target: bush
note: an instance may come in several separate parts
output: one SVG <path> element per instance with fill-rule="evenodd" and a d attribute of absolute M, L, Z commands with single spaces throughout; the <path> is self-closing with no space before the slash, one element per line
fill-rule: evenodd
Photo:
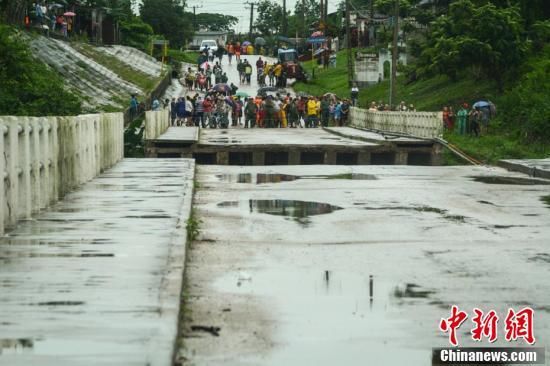
<path fill-rule="evenodd" d="M 505 127 L 510 130 L 516 130 L 525 138 L 530 142 L 535 141 L 550 141 L 550 47 L 545 48 L 545 57 L 535 59 L 534 61 L 529 62 L 530 70 L 526 72 L 515 87 L 508 93 L 504 97 L 501 104 L 502 119 Z"/>
<path fill-rule="evenodd" d="M 0 115 L 23 115 L 34 116 L 57 115 L 75 115 L 81 113 L 81 100 L 64 88 L 63 79 L 56 73 L 43 63 L 33 58 L 28 49 L 28 45 L 13 28 L 0 24 Z"/>

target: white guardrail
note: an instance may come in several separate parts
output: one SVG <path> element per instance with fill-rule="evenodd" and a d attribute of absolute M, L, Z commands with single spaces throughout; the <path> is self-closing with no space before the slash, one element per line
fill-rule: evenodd
<path fill-rule="evenodd" d="M 14 227 L 19 219 L 25 219 L 56 201 L 81 184 L 92 179 L 102 171 L 112 166 L 123 158 L 123 113 L 110 113 L 106 114 L 83 115 L 71 117 L 26 117 L 0 116 L 0 172 L 3 176 L 0 180 L 0 236 L 5 229 Z"/>
<path fill-rule="evenodd" d="M 436 138 L 442 136 L 443 132 L 443 127 L 442 112 L 396 112 L 386 111 L 378 112 L 352 107 L 350 113 L 350 125 L 356 127 L 388 132 L 401 133 L 423 138 Z"/>

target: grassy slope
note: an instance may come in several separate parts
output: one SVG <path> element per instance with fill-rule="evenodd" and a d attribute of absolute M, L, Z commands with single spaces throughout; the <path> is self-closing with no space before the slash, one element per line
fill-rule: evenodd
<path fill-rule="evenodd" d="M 457 105 L 464 100 L 470 102 L 483 98 L 495 99 L 494 86 L 490 81 L 477 81 L 471 78 L 463 79 L 452 83 L 445 75 L 433 78 L 419 81 L 406 85 L 404 77 L 398 77 L 397 96 L 395 101 L 404 101 L 408 104 L 414 104 L 418 110 L 427 111 L 436 111 L 441 110 L 442 106 L 448 104 Z M 298 83 L 294 85 L 294 90 L 316 95 L 321 95 L 327 92 L 332 92 L 341 97 L 350 98 L 350 89 L 347 83 L 347 60 L 345 51 L 340 51 L 337 56 L 337 68 L 321 69 L 315 69 L 315 78 L 308 83 Z M 365 107 L 372 101 L 388 103 L 389 95 L 389 79 L 381 83 L 360 90 L 360 106 Z M 311 74 L 311 62 L 305 62 L 304 66 L 309 74 Z"/>
<path fill-rule="evenodd" d="M 404 101 L 408 104 L 414 104 L 418 111 L 438 111 L 445 105 L 453 105 L 456 111 L 463 100 L 471 104 L 479 99 L 486 98 L 493 100 L 498 105 L 499 99 L 494 83 L 486 80 L 476 80 L 472 78 L 464 78 L 454 82 L 443 76 L 439 76 L 405 85 L 403 76 L 398 78 L 397 96 L 396 101 Z M 524 144 L 518 136 L 511 135 L 498 126 L 498 120 L 492 121 L 495 127 L 488 135 L 477 138 L 457 135 L 453 133 L 446 134 L 445 139 L 455 144 L 465 152 L 483 162 L 493 164 L 501 159 L 510 158 L 544 158 L 550 156 L 550 144 Z M 321 95 L 327 92 L 332 92 L 343 98 L 350 98 L 347 80 L 347 62 L 345 50 L 337 54 L 337 67 L 326 70 L 320 69 L 315 70 L 315 78 L 308 83 L 296 83 L 293 89 L 315 95 Z M 388 103 L 389 94 L 389 80 L 361 90 L 359 102 L 361 107 L 366 107 L 372 101 Z M 303 66 L 311 74 L 311 62 L 306 62 Z"/>
<path fill-rule="evenodd" d="M 115 57 L 105 54 L 97 50 L 93 46 L 82 43 L 74 46 L 78 51 L 114 72 L 126 81 L 130 82 L 139 87 L 145 92 L 148 93 L 153 90 L 160 78 L 156 78 L 132 68 Z"/>

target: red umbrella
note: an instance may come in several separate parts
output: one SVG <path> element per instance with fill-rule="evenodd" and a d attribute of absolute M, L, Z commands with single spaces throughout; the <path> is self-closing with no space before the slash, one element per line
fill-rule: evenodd
<path fill-rule="evenodd" d="M 73 12 L 68 11 L 70 12 L 66 12 L 62 15 L 69 17 L 73 17 L 77 15 Z"/>

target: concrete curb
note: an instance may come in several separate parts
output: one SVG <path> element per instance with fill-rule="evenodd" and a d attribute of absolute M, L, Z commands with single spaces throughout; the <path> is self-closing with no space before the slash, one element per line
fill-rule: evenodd
<path fill-rule="evenodd" d="M 522 173 L 526 174 L 532 177 L 550 179 L 550 170 L 540 168 L 536 166 L 537 161 L 543 161 L 542 159 L 538 160 L 534 159 L 534 160 L 525 161 L 511 160 L 502 160 L 498 161 L 497 165 L 508 170 Z"/>

